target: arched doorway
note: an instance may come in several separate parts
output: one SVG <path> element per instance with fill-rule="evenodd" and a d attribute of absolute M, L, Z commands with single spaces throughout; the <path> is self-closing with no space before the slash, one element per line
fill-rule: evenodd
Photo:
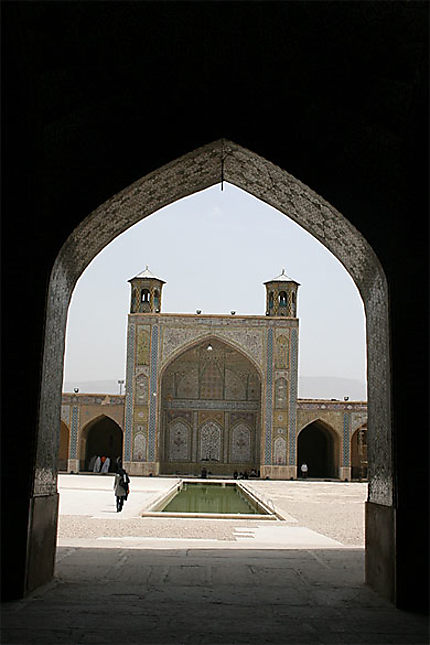
<path fill-rule="evenodd" d="M 360 480 L 367 479 L 367 468 L 368 464 L 367 459 L 367 424 L 364 424 L 363 426 L 355 431 L 351 439 L 351 478 Z"/>
<path fill-rule="evenodd" d="M 59 449 L 57 463 L 58 471 L 67 471 L 68 467 L 69 449 L 69 445 L 70 433 L 69 429 L 63 421 L 61 421 L 60 428 Z"/>
<path fill-rule="evenodd" d="M 105 456 L 110 458 L 110 463 L 109 472 L 115 472 L 115 468 L 116 458 L 122 455 L 123 434 L 119 425 L 112 419 L 103 415 L 93 420 L 83 429 L 81 441 L 80 470 L 84 471 L 88 471 L 90 462 L 93 456 Z"/>
<path fill-rule="evenodd" d="M 259 373 L 251 361 L 241 352 L 215 337 L 208 338 L 189 348 L 171 361 L 163 372 L 161 384 L 161 430 L 160 437 L 161 473 L 199 474 L 204 466 L 211 474 L 233 475 L 234 471 L 242 472 L 259 468 L 261 386 Z"/>
<path fill-rule="evenodd" d="M 315 478 L 338 478 L 338 441 L 335 432 L 320 420 L 316 420 L 304 428 L 300 433 L 298 437 L 298 477 L 301 464 L 306 463 L 308 467 L 308 477 Z"/>
<path fill-rule="evenodd" d="M 396 566 L 394 508 L 394 485 L 391 409 L 391 376 L 388 294 L 386 277 L 376 254 L 361 233 L 327 201 L 281 168 L 256 154 L 230 141 L 218 140 L 181 157 L 152 172 L 109 199 L 86 217 L 69 236 L 56 258 L 50 279 L 47 301 L 40 412 L 34 478 L 33 496 L 38 498 L 38 506 L 32 521 L 34 526 L 43 519 L 46 506 L 56 504 L 56 452 L 52 451 L 53 459 L 46 451 L 61 404 L 65 328 L 69 303 L 75 284 L 90 261 L 112 240 L 135 223 L 150 215 L 163 206 L 220 182 L 220 177 L 269 204 L 295 221 L 329 249 L 348 271 L 359 290 L 365 306 L 368 365 L 368 413 L 371 420 L 368 445 L 369 463 L 369 481 L 367 509 L 366 580 L 390 599 L 394 596 Z M 27 590 L 34 586 L 32 579 L 48 581 L 52 575 L 52 566 L 49 562 L 41 573 L 38 543 L 30 525 L 28 536 L 35 548 L 26 550 L 31 555 L 28 563 Z M 390 539 L 388 547 L 381 542 L 379 524 L 383 524 Z"/>

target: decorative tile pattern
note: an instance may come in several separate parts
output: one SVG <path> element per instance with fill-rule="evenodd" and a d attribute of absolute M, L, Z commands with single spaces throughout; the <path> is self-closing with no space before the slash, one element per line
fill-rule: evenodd
<path fill-rule="evenodd" d="M 169 451 L 168 460 L 172 462 L 183 461 L 190 461 L 190 451 L 191 445 L 190 438 L 191 432 L 189 427 L 183 422 L 178 420 L 169 425 Z"/>
<path fill-rule="evenodd" d="M 136 376 L 136 386 L 135 390 L 136 403 L 140 405 L 147 405 L 148 401 L 148 378 L 143 374 L 139 374 L 141 375 Z"/>
<path fill-rule="evenodd" d="M 126 383 L 125 419 L 124 452 L 124 461 L 131 461 L 132 426 L 133 416 L 133 389 L 134 359 L 135 329 L 135 325 L 130 322 L 128 331 L 127 354 Z"/>
<path fill-rule="evenodd" d="M 367 413 L 352 413 L 351 416 L 351 434 L 353 434 L 355 430 L 356 430 L 362 426 L 367 423 Z"/>
<path fill-rule="evenodd" d="M 272 365 L 273 361 L 273 329 L 269 328 L 267 338 L 267 364 L 266 387 L 266 411 L 265 446 L 265 464 L 271 464 L 271 443 L 272 421 L 272 401 L 273 395 L 272 391 L 273 373 Z"/>
<path fill-rule="evenodd" d="M 138 365 L 147 365 L 149 362 L 149 328 L 138 324 L 137 331 L 137 340 L 136 361 Z"/>
<path fill-rule="evenodd" d="M 351 419 L 351 415 L 345 412 L 343 420 L 343 466 L 347 468 L 350 464 L 350 435 Z"/>
<path fill-rule="evenodd" d="M 288 381 L 284 378 L 277 378 L 275 384 L 275 408 L 280 409 L 285 408 L 287 403 L 288 387 Z"/>
<path fill-rule="evenodd" d="M 159 325 L 153 325 L 151 335 L 151 354 L 150 377 L 150 392 L 149 396 L 150 400 L 149 423 L 148 448 L 148 461 L 155 461 L 156 419 L 157 405 L 157 374 L 158 352 Z"/>
<path fill-rule="evenodd" d="M 208 421 L 201 427 L 200 434 L 200 460 L 217 461 L 221 461 L 221 441 L 222 429 L 214 422 Z"/>
<path fill-rule="evenodd" d="M 285 332 L 285 333 L 278 335 L 276 339 L 276 357 L 275 362 L 277 368 L 285 368 L 289 366 L 289 339 L 287 333 L 289 332 Z"/>
<path fill-rule="evenodd" d="M 165 364 L 170 358 L 173 353 L 177 353 L 182 347 L 186 347 L 191 343 L 207 337 L 212 336 L 221 340 L 225 340 L 242 351 L 247 355 L 253 357 L 257 364 L 261 365 L 263 343 L 262 334 L 262 330 L 253 327 L 243 328 L 243 324 L 238 328 L 237 321 L 216 319 L 210 321 L 204 319 L 191 321 L 186 325 L 183 321 L 181 327 L 177 326 L 164 326 L 162 336 L 162 363 Z M 235 327 L 233 330 L 231 326 Z"/>
<path fill-rule="evenodd" d="M 61 408 L 61 419 L 68 427 L 70 424 L 70 409 L 71 409 L 69 405 L 62 405 Z"/>
<path fill-rule="evenodd" d="M 177 400 L 165 401 L 164 406 L 168 409 L 194 409 L 217 410 L 232 410 L 237 411 L 241 410 L 246 411 L 259 409 L 259 401 L 227 401 L 223 400 L 219 401 L 215 400 L 213 401 L 193 399 L 186 399 L 184 400 Z"/>
<path fill-rule="evenodd" d="M 138 432 L 134 437 L 133 446 L 133 461 L 142 462 L 146 460 L 146 438 L 142 432 Z"/>
<path fill-rule="evenodd" d="M 279 436 L 274 440 L 274 463 L 277 465 L 286 465 L 286 455 L 287 445 L 286 441 L 283 437 Z"/>
<path fill-rule="evenodd" d="M 245 424 L 241 423 L 235 426 L 232 432 L 231 455 L 231 461 L 237 463 L 243 463 L 251 460 L 251 431 Z"/>
<path fill-rule="evenodd" d="M 347 410 L 362 411 L 367 414 L 367 404 L 359 402 L 360 403 L 354 402 L 350 403 L 337 401 L 330 401 L 326 400 L 322 401 L 318 401 L 300 400 L 300 398 L 297 402 L 297 408 L 300 410 L 310 409 L 335 410 Z"/>
<path fill-rule="evenodd" d="M 290 391 L 289 416 L 289 464 L 294 466 L 296 462 L 296 412 L 297 390 L 297 384 L 298 378 L 297 374 L 298 364 L 298 332 L 297 328 L 291 329 L 291 368 Z"/>
<path fill-rule="evenodd" d="M 70 459 L 77 459 L 77 439 L 79 420 L 79 408 L 77 403 L 75 403 L 72 408 L 71 436 L 70 441 Z"/>

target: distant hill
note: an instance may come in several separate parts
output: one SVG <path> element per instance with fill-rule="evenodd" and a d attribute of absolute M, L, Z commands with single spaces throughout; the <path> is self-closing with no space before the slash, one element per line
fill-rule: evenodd
<path fill-rule="evenodd" d="M 298 398 L 318 398 L 329 399 L 334 398 L 343 400 L 344 396 L 348 396 L 350 400 L 354 400 L 363 401 L 367 400 L 367 391 L 366 384 L 357 379 L 350 379 L 338 377 L 309 377 L 303 376 L 299 378 L 299 385 Z"/>
<path fill-rule="evenodd" d="M 366 383 L 353 379 L 346 379 L 338 377 L 309 377 L 303 376 L 299 378 L 299 390 L 298 394 L 299 398 L 318 398 L 329 399 L 334 398 L 342 400 L 344 396 L 349 396 L 350 400 L 367 400 Z M 98 381 L 83 381 L 65 382 L 63 392 L 73 392 L 74 388 L 78 387 L 80 392 L 93 393 L 119 394 L 119 386 L 116 380 L 102 380 Z M 124 385 L 121 392 L 124 393 Z"/>

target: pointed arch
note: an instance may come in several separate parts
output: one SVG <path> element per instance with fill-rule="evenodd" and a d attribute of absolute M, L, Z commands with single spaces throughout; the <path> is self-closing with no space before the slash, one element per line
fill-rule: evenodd
<path fill-rule="evenodd" d="M 146 175 L 96 208 L 72 231 L 55 260 L 48 287 L 38 429 L 34 467 L 33 496 L 40 497 L 56 496 L 56 451 L 47 450 L 53 427 L 58 432 L 58 412 L 60 408 L 67 311 L 75 284 L 92 259 L 111 241 L 134 224 L 165 206 L 220 182 L 222 168 L 224 179 L 287 215 L 327 247 L 343 265 L 351 276 L 363 299 L 366 315 L 369 435 L 368 440 L 369 470 L 369 502 L 373 507 L 368 517 L 375 527 L 379 518 L 386 518 L 394 506 L 394 473 L 392 445 L 390 351 L 387 280 L 378 258 L 363 236 L 348 220 L 323 198 L 287 172 L 257 154 L 222 138 L 191 152 Z M 376 567 L 378 545 L 372 545 L 374 569 L 368 568 L 372 584 L 379 588 L 381 576 Z M 387 586 L 391 588 L 395 569 L 393 557 L 384 571 Z"/>
<path fill-rule="evenodd" d="M 219 342 L 236 351 L 249 361 L 256 370 L 261 382 L 262 376 L 262 370 L 260 366 L 253 356 L 250 355 L 243 346 L 231 339 L 224 338 L 222 335 L 218 335 L 215 333 L 203 333 L 201 336 L 195 337 L 191 340 L 186 342 L 178 347 L 170 354 L 168 358 L 160 368 L 159 373 L 159 380 L 162 381 L 165 372 L 174 361 L 190 350 L 204 343 Z"/>
<path fill-rule="evenodd" d="M 302 463 L 306 463 L 308 467 L 308 476 L 315 478 L 339 478 L 340 452 L 340 445 L 339 436 L 332 426 L 322 419 L 318 418 L 306 424 L 300 431 L 297 440 L 297 463 L 299 470 Z"/>
<path fill-rule="evenodd" d="M 93 456 L 102 456 L 109 457 L 111 463 L 109 470 L 112 472 L 115 468 L 115 461 L 118 456 L 122 458 L 123 440 L 123 431 L 117 421 L 108 414 L 100 414 L 90 420 L 83 426 L 79 435 L 79 450 L 80 470 L 88 470 Z"/>

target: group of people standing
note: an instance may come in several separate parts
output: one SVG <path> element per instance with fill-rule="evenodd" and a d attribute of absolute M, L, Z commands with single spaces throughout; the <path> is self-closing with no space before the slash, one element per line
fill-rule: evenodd
<path fill-rule="evenodd" d="M 104 456 L 100 456 L 94 455 L 89 462 L 88 469 L 90 472 L 101 473 L 108 473 L 109 471 L 111 461 L 109 457 Z"/>

